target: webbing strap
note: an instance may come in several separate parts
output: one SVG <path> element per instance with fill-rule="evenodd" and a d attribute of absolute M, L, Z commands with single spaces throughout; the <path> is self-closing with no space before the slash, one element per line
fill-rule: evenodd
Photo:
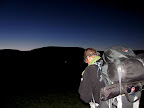
<path fill-rule="evenodd" d="M 120 95 L 121 93 L 121 89 L 122 87 L 121 84 L 122 86 L 121 81 L 121 70 L 122 72 L 121 67 L 118 67 L 118 72 L 119 82 L 120 90 Z"/>
<path fill-rule="evenodd" d="M 117 108 L 122 108 L 122 95 L 118 95 L 120 96 L 117 96 L 117 102 L 118 100 Z"/>
<path fill-rule="evenodd" d="M 96 107 L 100 106 L 98 105 L 100 104 L 96 103 L 94 97 L 92 93 L 92 97 L 95 108 Z"/>
<path fill-rule="evenodd" d="M 133 103 L 133 108 L 139 108 L 139 100 L 137 100 L 137 101 Z M 134 99 L 135 100 L 139 97 L 135 96 Z"/>
<path fill-rule="evenodd" d="M 112 108 L 112 99 L 109 99 L 109 108 Z"/>
<path fill-rule="evenodd" d="M 118 101 L 118 108 L 122 108 L 122 97 L 121 92 L 122 94 L 121 89 L 122 89 L 121 78 L 122 77 L 121 74 L 122 73 L 121 66 L 118 67 L 118 72 L 119 82 L 120 90 L 120 94 L 117 99 Z"/>
<path fill-rule="evenodd" d="M 100 63 L 96 62 L 95 63 L 97 66 L 99 71 L 103 70 L 102 69 L 101 67 L 102 67 Z"/>

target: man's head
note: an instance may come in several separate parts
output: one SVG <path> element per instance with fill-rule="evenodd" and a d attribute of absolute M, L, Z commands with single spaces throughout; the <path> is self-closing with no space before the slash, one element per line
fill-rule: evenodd
<path fill-rule="evenodd" d="M 100 55 L 101 54 L 94 49 L 92 48 L 87 48 L 86 50 L 85 48 L 84 55 L 84 61 L 89 64 L 94 57 L 95 59 L 95 57 Z"/>

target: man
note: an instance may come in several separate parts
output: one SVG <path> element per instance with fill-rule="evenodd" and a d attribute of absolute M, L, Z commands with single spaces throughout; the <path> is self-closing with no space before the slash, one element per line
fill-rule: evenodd
<path fill-rule="evenodd" d="M 88 65 L 85 70 L 84 70 L 82 74 L 82 78 L 80 84 L 78 92 L 79 92 L 80 96 L 80 97 L 85 103 L 89 103 L 91 107 L 92 108 L 107 108 L 108 106 L 109 105 L 105 103 L 107 102 L 101 102 L 100 99 L 100 89 L 105 86 L 104 81 L 103 82 L 101 74 L 100 72 L 101 70 L 102 60 L 100 56 L 99 51 L 98 53 L 95 49 L 91 48 L 87 48 L 86 50 L 85 48 L 84 55 L 84 59 L 87 64 L 88 62 Z"/>

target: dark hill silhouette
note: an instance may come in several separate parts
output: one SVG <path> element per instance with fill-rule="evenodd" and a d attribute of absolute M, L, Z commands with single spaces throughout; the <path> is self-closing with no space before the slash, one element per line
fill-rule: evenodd
<path fill-rule="evenodd" d="M 81 73 L 84 69 L 86 64 L 83 61 L 83 54 L 84 50 L 83 48 L 73 47 L 44 47 L 42 48 L 34 49 L 30 51 L 23 51 L 7 49 L 5 50 L 0 50 L 0 56 L 1 60 L 0 64 L 3 71 L 1 77 L 1 82 L 3 85 L 5 89 L 9 89 L 16 92 L 21 91 L 47 91 L 48 89 L 55 88 L 74 88 L 78 87 L 80 81 Z"/>
<path fill-rule="evenodd" d="M 82 71 L 84 70 L 87 65 L 83 61 L 83 54 L 84 50 L 83 48 L 75 47 L 41 47 L 43 48 L 39 48 L 28 51 L 21 51 L 17 50 L 7 49 L 0 50 L 0 57 L 1 61 L 0 64 L 2 72 L 1 73 L 1 86 L 2 84 L 4 90 L 8 90 L 9 89 L 16 92 L 21 91 L 47 91 L 48 89 L 55 88 L 74 88 L 78 89 Z M 144 53 L 144 50 L 137 50 L 133 52 L 137 53 L 136 54 Z M 103 52 L 104 51 L 99 51 L 102 56 Z"/>
<path fill-rule="evenodd" d="M 144 54 L 144 50 L 134 50 L 135 54 Z"/>

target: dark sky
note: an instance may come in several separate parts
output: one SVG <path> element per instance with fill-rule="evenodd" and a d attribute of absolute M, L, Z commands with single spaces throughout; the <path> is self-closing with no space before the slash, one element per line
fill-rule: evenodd
<path fill-rule="evenodd" d="M 144 50 L 144 13 L 143 15 L 144 10 L 143 3 L 136 1 L 132 1 L 128 3 L 122 0 L 108 1 L 99 2 L 103 0 L 1 0 L 0 3 L 0 49 L 10 49 L 29 50 L 42 47 L 51 46 L 77 47 L 81 47 L 85 48 L 90 47 L 94 48 L 98 50 L 102 50 L 110 46 L 119 45 L 130 47 L 135 50 L 135 49 L 139 49 Z"/>

